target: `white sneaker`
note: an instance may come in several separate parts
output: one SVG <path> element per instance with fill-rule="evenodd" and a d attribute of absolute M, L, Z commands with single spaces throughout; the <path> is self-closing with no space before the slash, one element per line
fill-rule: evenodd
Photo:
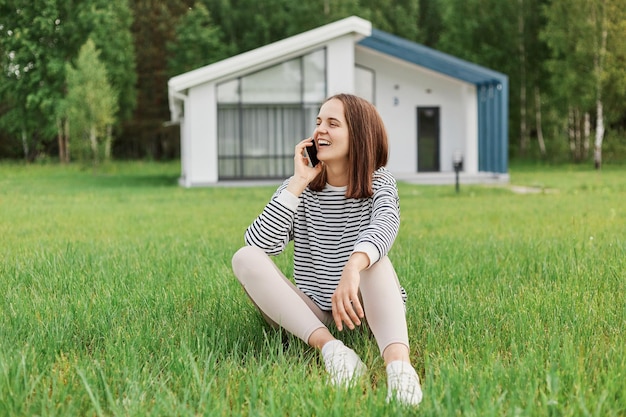
<path fill-rule="evenodd" d="M 327 372 L 330 374 L 331 380 L 334 385 L 347 387 L 354 381 L 365 373 L 367 368 L 354 351 L 346 346 L 339 340 L 335 340 L 327 343 L 322 350 L 322 354 Z"/>
<path fill-rule="evenodd" d="M 395 399 L 404 404 L 417 406 L 422 401 L 423 396 L 418 375 L 413 367 L 409 363 L 401 361 L 393 361 L 386 366 L 388 381 L 388 390 L 387 401 Z"/>

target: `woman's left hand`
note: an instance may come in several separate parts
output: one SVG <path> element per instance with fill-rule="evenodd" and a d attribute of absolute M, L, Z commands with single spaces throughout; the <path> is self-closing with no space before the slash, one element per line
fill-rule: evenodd
<path fill-rule="evenodd" d="M 353 329 L 361 324 L 361 320 L 364 316 L 364 311 L 359 298 L 360 271 L 366 268 L 369 264 L 369 259 L 365 253 L 357 252 L 351 255 L 350 259 L 344 268 L 338 285 L 331 298 L 332 306 L 332 312 L 335 323 L 339 331 L 342 331 L 344 322 L 349 329 Z"/>

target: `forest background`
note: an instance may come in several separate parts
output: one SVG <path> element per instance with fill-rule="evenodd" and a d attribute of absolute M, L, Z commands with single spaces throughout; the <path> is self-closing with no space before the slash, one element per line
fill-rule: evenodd
<path fill-rule="evenodd" d="M 354 14 L 371 21 L 374 27 L 509 75 L 510 87 L 509 149 L 511 158 L 566 162 L 593 163 L 598 168 L 604 163 L 626 162 L 626 11 L 621 0 L 196 0 L 0 0 L 0 158 L 69 162 L 74 160 L 125 159 L 173 160 L 179 156 L 179 128 L 168 124 L 167 80 L 173 76 Z"/>

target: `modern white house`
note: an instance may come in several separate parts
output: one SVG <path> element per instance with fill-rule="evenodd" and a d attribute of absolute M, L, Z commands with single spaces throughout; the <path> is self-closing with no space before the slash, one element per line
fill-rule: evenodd
<path fill-rule="evenodd" d="M 373 28 L 369 21 L 352 16 L 171 78 L 168 83 L 171 121 L 180 125 L 181 147 L 181 176 L 179 182 L 184 187 L 200 186 L 240 180 L 274 180 L 286 178 L 293 173 L 293 151 L 296 143 L 311 135 L 319 107 L 327 96 L 340 92 L 358 94 L 374 103 L 385 122 L 390 142 L 389 170 L 399 179 L 420 182 L 450 183 L 455 179 L 454 160 L 462 158 L 461 179 L 466 182 L 508 182 L 508 76 Z"/>

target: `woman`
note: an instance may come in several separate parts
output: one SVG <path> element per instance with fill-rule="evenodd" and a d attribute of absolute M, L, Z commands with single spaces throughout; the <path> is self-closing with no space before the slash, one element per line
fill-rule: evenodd
<path fill-rule="evenodd" d="M 348 386 L 367 371 L 357 353 L 332 335 L 330 328 L 334 321 L 337 330 L 354 329 L 366 318 L 385 362 L 388 379 L 388 400 L 395 398 L 406 404 L 417 405 L 423 397 L 418 376 L 411 364 L 404 303 L 406 297 L 387 254 L 395 239 L 399 226 L 399 203 L 395 180 L 385 167 L 388 157 L 387 135 L 382 119 L 372 104 L 353 95 L 339 94 L 327 99 L 320 108 L 313 136 L 300 142 L 295 148 L 294 174 L 281 185 L 265 208 L 245 232 L 246 245 L 233 256 L 233 270 L 246 292 L 270 324 L 281 327 L 321 351 L 325 366 L 334 385 Z M 281 253 L 290 240 L 294 241 L 294 286 L 267 256 Z M 310 145 L 316 146 L 319 163 L 314 168 L 309 165 L 303 150 Z"/>

